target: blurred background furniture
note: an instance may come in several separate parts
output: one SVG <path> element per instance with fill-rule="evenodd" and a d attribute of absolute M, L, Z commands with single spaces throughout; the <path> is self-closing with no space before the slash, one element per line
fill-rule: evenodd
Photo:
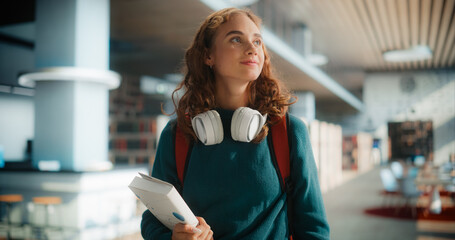
<path fill-rule="evenodd" d="M 6 224 L 7 238 L 7 240 L 12 239 L 11 232 L 11 227 L 14 225 L 11 220 L 11 216 L 10 216 L 13 204 L 20 203 L 23 201 L 23 196 L 19 194 L 6 194 L 4 195 L 0 195 L 0 201 L 1 205 L 6 205 L 5 206 L 5 213 L 3 213 L 2 208 L 3 210 L 3 206 L 0 209 L 0 216 L 4 216 L 2 215 L 5 214 L 5 219 L 4 223 Z"/>
<path fill-rule="evenodd" d="M 401 163 L 397 161 L 395 161 L 391 163 L 390 167 L 392 171 L 394 176 L 395 176 L 395 178 L 399 179 L 403 177 L 403 167 Z"/>
<path fill-rule="evenodd" d="M 411 207 L 413 217 L 416 216 L 416 212 L 417 208 L 418 198 L 423 194 L 422 191 L 418 190 L 414 178 L 406 177 L 399 180 L 399 188 L 401 195 L 404 199 L 405 203 L 402 208 Z M 414 203 L 413 202 L 414 199 L 416 199 Z M 398 207 L 397 210 L 399 209 Z"/>
<path fill-rule="evenodd" d="M 39 197 L 34 197 L 32 200 L 34 207 L 32 217 L 32 230 L 33 238 L 40 239 L 49 239 L 48 235 L 47 230 L 51 229 L 60 231 L 63 235 L 63 228 L 59 226 L 53 226 L 50 222 L 50 217 L 58 217 L 61 219 L 55 219 L 57 222 L 62 220 L 55 208 L 62 203 L 62 199 L 60 197 L 52 196 L 41 196 Z M 36 216 L 38 206 L 44 208 L 43 214 L 43 218 Z"/>
<path fill-rule="evenodd" d="M 383 186 L 384 189 L 382 193 L 384 195 L 383 202 L 383 206 L 388 205 L 387 202 L 391 203 L 394 198 L 394 197 L 398 195 L 398 183 L 395 177 L 392 172 L 389 168 L 383 168 L 385 169 L 381 169 L 380 173 L 381 179 Z"/>

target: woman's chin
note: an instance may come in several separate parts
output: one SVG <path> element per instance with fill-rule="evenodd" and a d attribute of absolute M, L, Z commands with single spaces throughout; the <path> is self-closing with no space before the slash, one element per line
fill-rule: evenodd
<path fill-rule="evenodd" d="M 246 80 L 247 78 L 249 82 L 257 80 L 260 74 L 254 73 L 250 73 L 252 74 L 248 74 L 246 77 Z"/>

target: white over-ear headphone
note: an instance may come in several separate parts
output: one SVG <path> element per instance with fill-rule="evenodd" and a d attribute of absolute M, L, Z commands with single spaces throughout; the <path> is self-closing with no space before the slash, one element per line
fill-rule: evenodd
<path fill-rule="evenodd" d="M 234 140 L 244 142 L 249 142 L 254 139 L 261 130 L 266 121 L 267 114 L 261 115 L 259 111 L 246 107 L 241 107 L 236 110 L 233 115 L 231 125 L 231 135 Z M 192 126 L 199 140 L 206 145 L 212 145 L 221 143 L 224 137 L 224 132 L 220 116 L 214 109 L 197 115 L 192 120 Z"/>

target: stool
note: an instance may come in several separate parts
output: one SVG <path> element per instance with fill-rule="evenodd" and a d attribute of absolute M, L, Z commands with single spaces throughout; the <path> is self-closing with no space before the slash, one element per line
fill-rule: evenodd
<path fill-rule="evenodd" d="M 6 204 L 6 214 L 7 234 L 7 239 L 12 239 L 10 230 L 12 223 L 11 225 L 10 213 L 12 206 L 14 203 L 18 203 L 23 201 L 23 196 L 19 194 L 10 194 L 6 195 L 0 195 L 0 202 Z"/>
<path fill-rule="evenodd" d="M 38 239 L 48 239 L 45 229 L 48 228 L 54 228 L 61 229 L 58 227 L 53 227 L 49 225 L 49 210 L 51 206 L 58 205 L 62 203 L 62 201 L 60 197 L 50 196 L 39 196 L 41 197 L 36 197 L 32 198 L 32 202 L 36 205 L 40 205 L 44 206 L 45 210 L 44 215 L 44 223 L 41 227 L 35 224 L 33 228 L 33 231 L 36 235 Z"/>

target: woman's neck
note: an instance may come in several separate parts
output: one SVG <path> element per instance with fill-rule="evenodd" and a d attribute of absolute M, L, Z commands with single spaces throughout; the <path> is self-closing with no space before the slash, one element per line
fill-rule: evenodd
<path fill-rule="evenodd" d="M 216 101 L 220 108 L 234 110 L 238 108 L 247 106 L 248 101 L 248 97 L 247 90 L 248 84 L 245 84 L 241 86 L 228 86 L 220 84 L 216 84 Z"/>

